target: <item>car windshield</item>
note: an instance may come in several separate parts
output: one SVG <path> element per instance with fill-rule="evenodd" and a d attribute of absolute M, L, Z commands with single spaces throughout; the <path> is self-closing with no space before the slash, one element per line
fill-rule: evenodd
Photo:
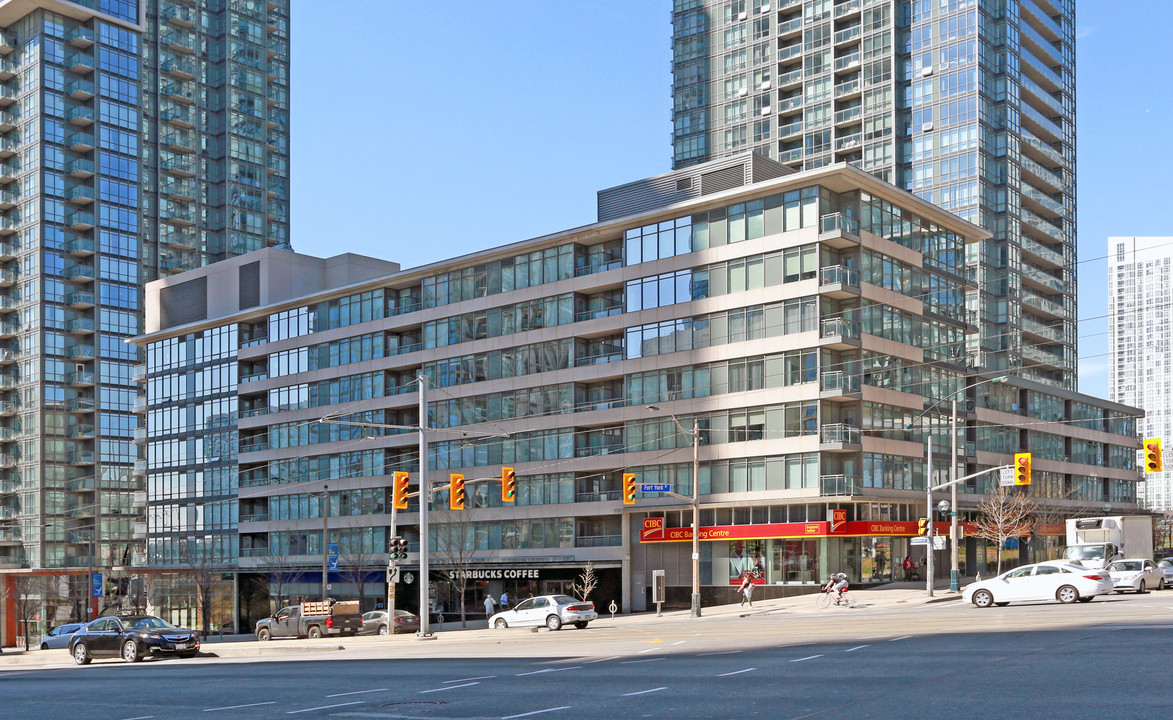
<path fill-rule="evenodd" d="M 1104 546 L 1071 546 L 1066 548 L 1063 558 L 1069 560 L 1102 560 L 1104 557 Z"/>
<path fill-rule="evenodd" d="M 156 617 L 145 617 L 134 619 L 128 619 L 127 623 L 130 628 L 139 630 L 144 629 L 169 628 L 175 627 L 166 621 Z"/>
<path fill-rule="evenodd" d="M 553 598 L 555 602 L 559 605 L 573 604 L 579 602 L 578 600 L 572 597 L 563 595 L 558 595 Z"/>
<path fill-rule="evenodd" d="M 1111 564 L 1108 568 L 1109 571 L 1138 571 L 1142 569 L 1142 563 L 1139 561 L 1119 561 Z"/>

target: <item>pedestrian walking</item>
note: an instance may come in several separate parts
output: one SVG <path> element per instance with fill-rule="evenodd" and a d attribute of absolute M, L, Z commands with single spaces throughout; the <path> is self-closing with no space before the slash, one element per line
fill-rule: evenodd
<path fill-rule="evenodd" d="M 499 602 L 500 609 L 504 612 L 507 608 L 508 610 L 509 600 L 507 591 L 501 594 Z"/>
<path fill-rule="evenodd" d="M 484 601 L 484 605 L 487 618 L 488 617 L 492 616 L 495 612 L 496 603 L 495 602 L 491 595 L 486 595 Z"/>
<path fill-rule="evenodd" d="M 742 597 L 740 605 L 743 608 L 747 603 L 752 609 L 752 597 L 754 586 L 752 577 L 752 573 L 748 572 L 744 574 L 739 591 Z"/>

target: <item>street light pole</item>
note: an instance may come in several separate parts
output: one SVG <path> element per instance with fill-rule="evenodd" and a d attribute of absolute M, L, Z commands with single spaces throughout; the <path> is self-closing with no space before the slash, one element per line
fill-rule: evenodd
<path fill-rule="evenodd" d="M 328 494 L 328 484 L 324 484 L 323 488 L 321 506 L 321 512 L 323 524 L 322 531 L 322 564 L 321 597 L 324 602 L 327 598 L 328 586 Z"/>
<path fill-rule="evenodd" d="M 691 565 L 692 583 L 690 605 L 690 618 L 698 618 L 702 616 L 701 605 L 700 577 L 699 528 L 699 449 L 700 439 L 699 418 L 694 417 L 692 431 L 686 431 L 675 414 L 667 413 L 683 434 L 691 435 L 693 448 L 692 471 L 692 490 L 691 497 L 686 497 L 670 492 L 666 494 L 690 501 L 692 508 L 692 542 Z M 662 409 L 655 405 L 649 405 L 645 408 L 650 412 L 658 412 Z"/>
<path fill-rule="evenodd" d="M 927 469 L 926 474 L 927 520 L 926 524 L 928 544 L 926 552 L 926 590 L 928 598 L 934 596 L 933 578 L 934 572 L 934 559 L 933 555 L 934 549 L 933 507 L 932 494 L 933 481 L 932 462 L 932 435 L 930 430 L 928 435 L 927 450 Z"/>
<path fill-rule="evenodd" d="M 951 500 L 950 547 L 951 551 L 950 592 L 958 592 L 960 588 L 958 519 L 957 460 L 957 427 L 958 405 L 956 395 L 952 399 L 951 434 L 951 459 L 950 466 Z"/>

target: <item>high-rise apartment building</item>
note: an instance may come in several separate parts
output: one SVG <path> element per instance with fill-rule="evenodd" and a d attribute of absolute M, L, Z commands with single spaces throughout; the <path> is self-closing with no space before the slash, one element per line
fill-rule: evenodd
<path fill-rule="evenodd" d="M 976 282 L 966 301 L 979 314 L 981 331 L 967 345 L 970 365 L 1075 390 L 1076 356 L 1075 219 L 1075 0 L 1023 0 L 1016 2 L 960 0 L 674 0 L 674 161 L 675 168 L 751 150 L 798 169 L 848 161 L 988 230 L 992 235 L 966 255 L 966 272 Z"/>
<path fill-rule="evenodd" d="M 1173 451 L 1173 310 L 1169 299 L 1173 290 L 1173 237 L 1109 237 L 1108 242 L 1109 382 L 1109 399 L 1144 409 L 1146 415 L 1138 421 L 1138 432 L 1145 438 L 1162 438 L 1169 453 Z M 1173 467 L 1158 473 L 1147 473 L 1140 487 L 1145 508 L 1165 512 L 1173 510 Z"/>
<path fill-rule="evenodd" d="M 142 283 L 254 249 L 288 242 L 288 0 L 0 0 L 0 322 L 0 570 L 73 573 L 73 584 L 89 570 L 103 573 L 144 560 L 142 532 L 135 532 L 145 498 L 144 466 L 134 443 L 145 439 L 135 416 L 137 348 L 125 342 L 142 331 Z"/>

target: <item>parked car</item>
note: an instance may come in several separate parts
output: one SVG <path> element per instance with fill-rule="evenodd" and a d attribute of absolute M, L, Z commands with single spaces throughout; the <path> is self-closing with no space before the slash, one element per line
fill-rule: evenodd
<path fill-rule="evenodd" d="M 358 634 L 363 635 L 374 635 L 401 634 L 419 631 L 420 625 L 420 617 L 403 609 L 396 609 L 393 626 L 388 624 L 386 611 L 381 610 L 371 611 L 363 614 L 361 627 Z"/>
<path fill-rule="evenodd" d="M 93 658 L 110 657 L 120 657 L 128 662 L 136 662 L 149 654 L 174 654 L 183 657 L 194 657 L 200 650 L 200 640 L 198 634 L 191 630 L 174 626 L 162 619 L 155 616 L 140 615 L 123 617 L 103 617 L 92 622 L 75 632 L 69 641 L 68 648 L 76 663 L 80 665 L 88 664 Z"/>
<path fill-rule="evenodd" d="M 1121 592 L 1128 590 L 1138 593 L 1143 593 L 1151 589 L 1163 590 L 1165 586 L 1165 578 L 1163 573 L 1159 571 L 1155 562 L 1148 559 L 1136 558 L 1118 560 L 1111 562 L 1106 569 L 1112 578 L 1116 592 Z"/>
<path fill-rule="evenodd" d="M 1165 588 L 1173 588 L 1173 558 L 1166 558 L 1156 563 L 1159 572 L 1162 573 Z"/>
<path fill-rule="evenodd" d="M 583 629 L 587 627 L 588 623 L 598 617 L 592 602 L 579 600 L 565 595 L 544 595 L 523 600 L 510 609 L 494 614 L 489 621 L 489 627 L 499 629 L 510 627 L 537 626 L 545 625 L 551 630 L 559 630 L 564 624 L 573 623 L 576 628 Z"/>
<path fill-rule="evenodd" d="M 1019 567 L 992 578 L 970 584 L 963 589 L 962 598 L 978 607 L 1003 606 L 1012 602 L 1050 600 L 1055 599 L 1062 603 L 1089 602 L 1096 596 L 1112 593 L 1114 585 L 1110 575 L 1105 570 L 1094 570 L 1062 562 L 1043 562 Z"/>
<path fill-rule="evenodd" d="M 85 623 L 69 623 L 52 628 L 43 638 L 40 647 L 42 650 L 67 648 L 72 635 L 79 629 L 83 627 Z"/>

